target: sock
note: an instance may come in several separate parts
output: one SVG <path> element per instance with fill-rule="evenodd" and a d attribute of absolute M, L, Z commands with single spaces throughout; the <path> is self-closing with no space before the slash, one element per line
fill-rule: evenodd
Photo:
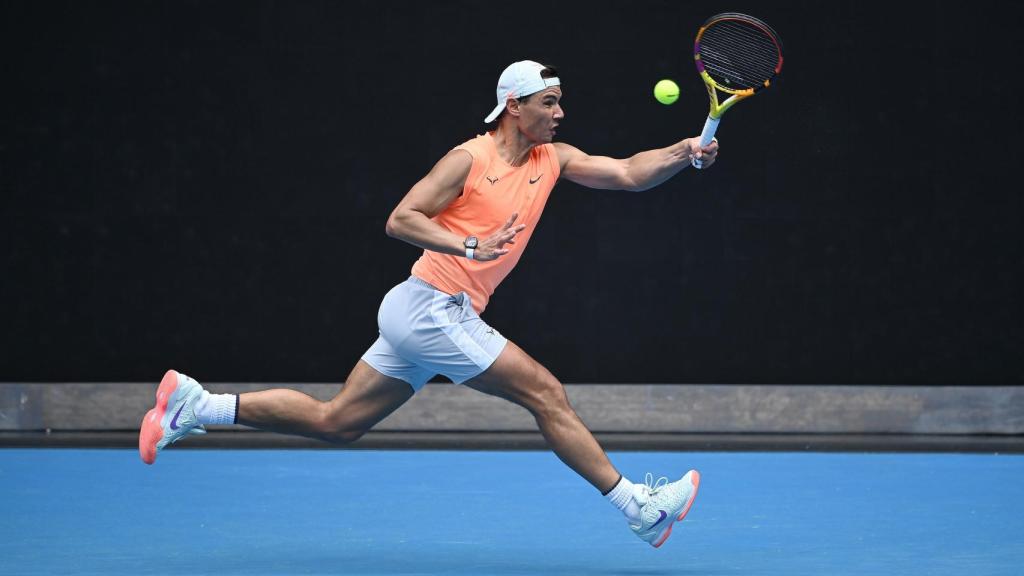
<path fill-rule="evenodd" d="M 630 523 L 634 524 L 638 524 L 640 519 L 640 507 L 633 498 L 634 484 L 622 476 L 619 481 L 613 489 L 604 495 L 616 508 L 622 511 Z"/>
<path fill-rule="evenodd" d="M 204 389 L 195 407 L 196 418 L 200 424 L 233 424 L 236 416 L 237 399 L 237 395 L 231 394 L 211 394 Z"/>

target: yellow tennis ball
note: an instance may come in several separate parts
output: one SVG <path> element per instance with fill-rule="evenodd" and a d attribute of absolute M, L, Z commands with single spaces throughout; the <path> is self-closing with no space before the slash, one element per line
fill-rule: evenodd
<path fill-rule="evenodd" d="M 679 96 L 679 87 L 674 81 L 667 79 L 658 81 L 654 88 L 654 96 L 661 104 L 669 105 L 675 102 Z"/>

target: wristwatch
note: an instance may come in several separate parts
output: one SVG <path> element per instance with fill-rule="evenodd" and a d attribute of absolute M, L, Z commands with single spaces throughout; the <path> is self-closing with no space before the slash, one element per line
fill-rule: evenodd
<path fill-rule="evenodd" d="M 466 249 L 466 258 L 470 259 L 470 260 L 474 259 L 474 252 L 478 245 L 478 241 L 477 237 L 473 236 L 468 236 L 464 241 L 464 245 Z"/>

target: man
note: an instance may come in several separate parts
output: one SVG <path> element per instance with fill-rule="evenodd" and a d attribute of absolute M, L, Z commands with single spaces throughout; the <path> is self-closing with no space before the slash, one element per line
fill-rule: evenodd
<path fill-rule="evenodd" d="M 717 141 L 701 149 L 697 138 L 685 139 L 667 148 L 642 152 L 624 160 L 589 155 L 565 143 L 551 143 L 564 113 L 559 103 L 562 93 L 555 69 L 530 61 L 519 61 L 503 70 L 497 88 L 497 105 L 484 122 L 498 121 L 494 130 L 456 147 L 407 193 L 388 218 L 386 234 L 425 249 L 408 279 L 391 290 L 384 298 L 378 315 L 380 336 L 353 369 L 339 395 L 325 403 L 293 390 L 279 389 L 236 395 L 209 395 L 194 379 L 170 370 L 158 388 L 156 406 L 142 419 L 139 451 L 145 463 L 154 463 L 158 450 L 188 434 L 203 433 L 203 424 L 233 423 L 342 443 L 354 441 L 414 395 L 434 375 L 443 374 L 454 382 L 520 404 L 534 415 L 542 435 L 560 459 L 605 495 L 626 516 L 634 533 L 657 548 L 669 537 L 674 522 L 684 518 L 696 495 L 700 473 L 692 470 L 677 482 L 633 484 L 619 473 L 567 401 L 563 386 L 550 372 L 479 318 L 492 292 L 517 263 L 559 177 L 593 188 L 642 191 L 662 183 L 700 158 L 707 169 L 716 160 Z"/>

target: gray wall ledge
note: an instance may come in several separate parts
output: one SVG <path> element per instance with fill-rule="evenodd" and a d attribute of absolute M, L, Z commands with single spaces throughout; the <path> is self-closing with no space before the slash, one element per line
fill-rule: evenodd
<path fill-rule="evenodd" d="M 670 384 L 570 384 L 565 386 L 571 402 L 591 430 L 601 433 L 696 434 L 864 434 L 971 435 L 1024 435 L 1024 387 L 1004 386 L 738 385 Z M 0 430 L 119 431 L 136 429 L 144 413 L 151 407 L 157 383 L 0 383 Z M 429 384 L 404 406 L 380 423 L 374 430 L 396 432 L 435 432 L 458 431 L 531 432 L 537 430 L 532 417 L 522 408 L 464 387 L 447 384 Z M 341 387 L 336 384 L 261 384 L 219 383 L 204 385 L 213 393 L 254 391 L 278 387 L 294 388 L 320 399 L 330 399 Z"/>

